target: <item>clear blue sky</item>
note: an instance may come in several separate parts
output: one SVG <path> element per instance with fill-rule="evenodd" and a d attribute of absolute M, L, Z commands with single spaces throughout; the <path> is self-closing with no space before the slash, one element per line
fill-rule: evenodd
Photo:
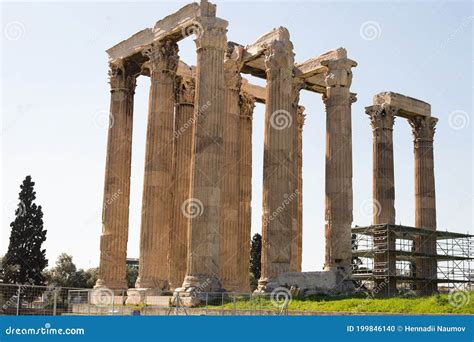
<path fill-rule="evenodd" d="M 36 183 L 37 203 L 43 205 L 45 225 L 48 231 L 46 247 L 51 266 L 62 251 L 71 254 L 79 267 L 98 266 L 107 129 L 102 122 L 108 111 L 109 97 L 106 49 L 183 6 L 185 2 L 92 2 L 78 3 L 56 2 L 2 3 L 2 137 L 2 209 L 0 254 L 6 250 L 20 183 L 29 173 Z M 471 2 L 321 2 L 217 1 L 219 17 L 229 20 L 228 40 L 249 44 L 273 27 L 284 26 L 289 29 L 296 53 L 296 61 L 302 61 L 338 47 L 346 47 L 349 56 L 360 64 L 354 70 L 352 90 L 358 93 L 358 101 L 353 105 L 354 225 L 371 224 L 369 202 L 371 198 L 372 134 L 364 107 L 370 105 L 374 94 L 390 90 L 424 100 L 432 104 L 432 114 L 440 119 L 435 137 L 435 164 L 439 229 L 472 233 L 472 74 L 473 66 L 472 41 L 473 17 Z M 321 270 L 324 257 L 324 170 L 325 114 L 320 95 L 304 92 L 300 103 L 306 107 L 307 116 L 303 140 L 304 220 L 303 270 Z M 135 100 L 131 205 L 128 257 L 138 257 L 141 198 L 149 80 L 143 77 L 139 79 Z M 406 120 L 398 119 L 395 124 L 394 137 L 397 224 L 414 225 L 413 146 L 411 131 Z M 253 135 L 254 157 L 252 232 L 261 232 L 261 197 L 263 142 L 263 106 L 258 105 L 255 114 Z M 182 58 L 189 63 L 195 62 L 194 43 L 189 39 L 179 44 Z M 364 24 L 375 28 L 375 37 L 360 32 Z"/>

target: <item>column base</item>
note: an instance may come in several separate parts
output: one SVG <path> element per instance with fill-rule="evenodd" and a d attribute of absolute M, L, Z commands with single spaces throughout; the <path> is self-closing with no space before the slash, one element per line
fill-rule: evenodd
<path fill-rule="evenodd" d="M 124 278 L 124 280 L 113 280 L 115 281 L 108 280 L 104 280 L 99 278 L 96 282 L 94 289 L 99 288 L 104 288 L 112 290 L 127 290 L 128 286 L 127 282 Z"/>
<path fill-rule="evenodd" d="M 139 276 L 135 284 L 135 289 L 142 289 L 152 291 L 165 291 L 169 290 L 169 283 L 167 280 L 153 279 L 141 279 Z"/>
<path fill-rule="evenodd" d="M 202 275 L 197 276 L 185 276 L 182 287 L 175 289 L 172 301 L 172 306 L 181 305 L 179 306 L 193 307 L 198 306 L 217 296 L 221 296 L 221 293 L 225 292 L 218 278 L 214 276 Z"/>

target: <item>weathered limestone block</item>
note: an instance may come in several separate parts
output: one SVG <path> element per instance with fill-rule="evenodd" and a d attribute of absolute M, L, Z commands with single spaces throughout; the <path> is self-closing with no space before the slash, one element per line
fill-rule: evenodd
<path fill-rule="evenodd" d="M 355 97 L 351 96 L 350 89 L 352 78 L 351 68 L 358 64 L 347 58 L 321 62 L 327 67 L 326 78 L 327 87 L 326 93 L 323 97 L 326 107 L 326 134 L 325 207 L 326 224 L 325 228 L 326 244 L 326 253 L 325 270 L 340 270 L 346 273 L 350 272 L 351 256 L 351 232 L 353 201 L 352 186 L 352 139 L 351 116 L 351 103 L 355 101 Z"/>
<path fill-rule="evenodd" d="M 400 110 L 397 113 L 398 116 L 407 117 L 407 118 L 415 116 L 431 116 L 431 105 L 427 103 L 420 100 L 392 92 L 383 92 L 374 96 L 373 101 L 373 105 L 389 105 Z"/>
<path fill-rule="evenodd" d="M 150 69 L 151 79 L 145 162 L 145 166 L 140 243 L 140 259 L 139 276 L 135 287 L 159 290 L 167 289 L 169 285 L 168 278 L 169 272 L 168 268 L 169 234 L 172 211 L 172 181 L 174 126 L 174 92 L 176 72 L 179 58 L 177 44 L 170 39 L 154 43 L 144 53 L 149 59 L 147 65 Z"/>
<path fill-rule="evenodd" d="M 128 228 L 130 193 L 131 158 L 132 142 L 133 110 L 133 98 L 136 85 L 136 77 L 133 69 L 129 66 L 121 64 L 117 65 L 111 64 L 109 73 L 111 89 L 110 118 L 108 134 L 107 150 L 102 217 L 102 232 L 100 244 L 100 259 L 99 278 L 96 283 L 96 287 L 106 287 L 112 289 L 127 289 L 127 283 L 125 278 L 126 266 L 126 256 L 128 236 Z"/>

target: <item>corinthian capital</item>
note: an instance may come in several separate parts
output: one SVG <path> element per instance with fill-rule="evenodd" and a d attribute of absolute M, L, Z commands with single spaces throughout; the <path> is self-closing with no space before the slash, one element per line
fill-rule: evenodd
<path fill-rule="evenodd" d="M 242 61 L 243 55 L 243 47 L 238 45 L 229 46 L 226 51 L 224 61 L 224 73 L 225 83 L 228 88 L 234 90 L 239 90 L 241 85 L 242 79 L 240 72 L 243 65 Z"/>
<path fill-rule="evenodd" d="M 351 68 L 357 66 L 357 63 L 355 61 L 345 58 L 334 60 L 330 60 L 322 61 L 321 64 L 327 67 L 326 76 L 325 80 L 328 87 L 345 87 L 350 88 L 352 81 L 352 73 Z"/>
<path fill-rule="evenodd" d="M 288 40 L 276 40 L 270 43 L 269 43 L 265 51 L 265 66 L 267 72 L 271 72 L 275 70 L 284 69 L 288 70 L 293 71 L 294 65 L 294 61 L 293 44 Z"/>
<path fill-rule="evenodd" d="M 305 122 L 306 114 L 304 114 L 305 108 L 304 106 L 298 106 L 297 113 L 297 122 L 299 131 L 302 131 L 303 127 Z"/>
<path fill-rule="evenodd" d="M 194 105 L 195 87 L 195 82 L 194 78 L 190 77 L 177 77 L 175 85 L 175 96 L 177 104 L 183 104 Z"/>
<path fill-rule="evenodd" d="M 372 105 L 374 106 L 369 106 L 365 108 L 366 114 L 368 114 L 370 119 L 373 130 L 383 129 L 387 129 L 392 130 L 394 125 L 395 117 L 398 111 L 398 109 L 392 106 L 384 105 Z"/>
<path fill-rule="evenodd" d="M 166 39 L 151 44 L 151 45 L 142 52 L 144 55 L 148 57 L 147 67 L 149 68 L 151 72 L 159 72 L 166 73 L 175 74 L 178 66 L 179 58 L 178 52 L 179 52 L 178 46 L 176 42 L 170 39 Z"/>
<path fill-rule="evenodd" d="M 111 87 L 111 91 L 124 91 L 133 93 L 135 89 L 136 85 L 136 79 L 137 75 L 133 73 L 127 65 L 123 61 L 119 61 L 115 63 L 109 63 L 109 69 L 108 73 L 109 79 L 109 83 Z"/>
<path fill-rule="evenodd" d="M 198 51 L 201 49 L 205 48 L 221 50 L 225 50 L 227 45 L 227 39 L 226 35 L 228 22 L 222 19 L 201 17 L 195 24 L 198 28 L 197 29 L 195 42 Z"/>
<path fill-rule="evenodd" d="M 435 127 L 438 120 L 437 118 L 431 117 L 419 116 L 415 116 L 408 119 L 410 125 L 411 125 L 415 143 L 419 141 L 433 141 L 435 131 Z"/>
<path fill-rule="evenodd" d="M 240 116 L 244 118 L 249 119 L 251 120 L 253 116 L 253 112 L 255 107 L 255 98 L 251 95 L 245 92 L 241 92 L 240 97 Z"/>

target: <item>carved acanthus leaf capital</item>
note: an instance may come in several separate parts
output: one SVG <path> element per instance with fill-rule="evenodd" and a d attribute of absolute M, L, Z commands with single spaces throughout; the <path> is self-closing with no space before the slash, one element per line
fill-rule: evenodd
<path fill-rule="evenodd" d="M 293 44 L 288 40 L 277 40 L 279 41 L 274 41 L 267 45 L 265 51 L 265 65 L 267 73 L 275 70 L 284 69 L 290 70 L 292 73 L 294 66 L 294 61 Z"/>
<path fill-rule="evenodd" d="M 393 130 L 393 126 L 398 109 L 392 106 L 386 105 L 374 105 L 365 108 L 366 113 L 368 114 L 370 119 L 372 128 L 374 131 L 380 129 L 386 129 Z"/>
<path fill-rule="evenodd" d="M 109 63 L 109 68 L 108 73 L 109 79 L 109 83 L 111 87 L 111 91 L 123 91 L 131 93 L 134 93 L 136 85 L 136 79 L 137 75 L 133 74 L 129 69 L 124 62 L 120 60 L 120 61 L 113 63 Z"/>
<path fill-rule="evenodd" d="M 175 95 L 176 103 L 180 105 L 185 104 L 194 105 L 195 89 L 195 82 L 194 78 L 188 77 L 177 77 L 175 83 Z"/>
<path fill-rule="evenodd" d="M 322 61 L 321 64 L 327 67 L 326 75 L 325 79 L 327 87 L 345 87 L 350 88 L 352 81 L 352 73 L 351 68 L 357 66 L 357 63 L 354 61 L 346 58 L 342 58 L 342 59 Z"/>
<path fill-rule="evenodd" d="M 224 73 L 225 83 L 227 88 L 238 91 L 241 86 L 242 78 L 240 72 L 243 65 L 242 59 L 243 57 L 243 47 L 238 45 L 228 47 L 226 51 L 224 61 Z"/>
<path fill-rule="evenodd" d="M 227 22 L 222 20 L 220 21 L 216 21 L 216 18 L 212 18 L 200 17 L 199 21 L 196 21 L 195 25 L 198 27 L 195 41 L 198 52 L 201 49 L 206 48 L 222 50 L 225 51 L 227 44 L 227 35 L 226 37 L 227 29 Z"/>
<path fill-rule="evenodd" d="M 432 117 L 419 116 L 415 116 L 408 119 L 410 125 L 411 125 L 415 143 L 419 141 L 433 141 L 434 135 L 436 129 L 435 127 L 439 119 Z"/>
<path fill-rule="evenodd" d="M 178 56 L 179 49 L 177 44 L 174 40 L 167 39 L 153 43 L 145 49 L 143 50 L 142 54 L 148 57 L 148 61 L 146 65 L 150 70 L 152 72 L 157 72 L 171 74 L 175 74 L 176 72 L 179 61 L 179 54 Z"/>
<path fill-rule="evenodd" d="M 304 106 L 298 106 L 297 113 L 297 120 L 298 128 L 301 132 L 303 128 L 305 122 L 306 114 L 304 114 L 305 108 Z"/>
<path fill-rule="evenodd" d="M 253 116 L 253 112 L 255 107 L 255 101 L 256 101 L 255 97 L 251 95 L 246 92 L 241 92 L 240 95 L 240 116 L 244 118 L 249 119 L 251 120 Z"/>
<path fill-rule="evenodd" d="M 292 91 L 292 95 L 291 99 L 293 107 L 298 107 L 299 103 L 300 95 L 300 91 L 303 89 L 305 89 L 306 84 L 304 80 L 300 78 L 294 78 L 293 81 Z"/>

